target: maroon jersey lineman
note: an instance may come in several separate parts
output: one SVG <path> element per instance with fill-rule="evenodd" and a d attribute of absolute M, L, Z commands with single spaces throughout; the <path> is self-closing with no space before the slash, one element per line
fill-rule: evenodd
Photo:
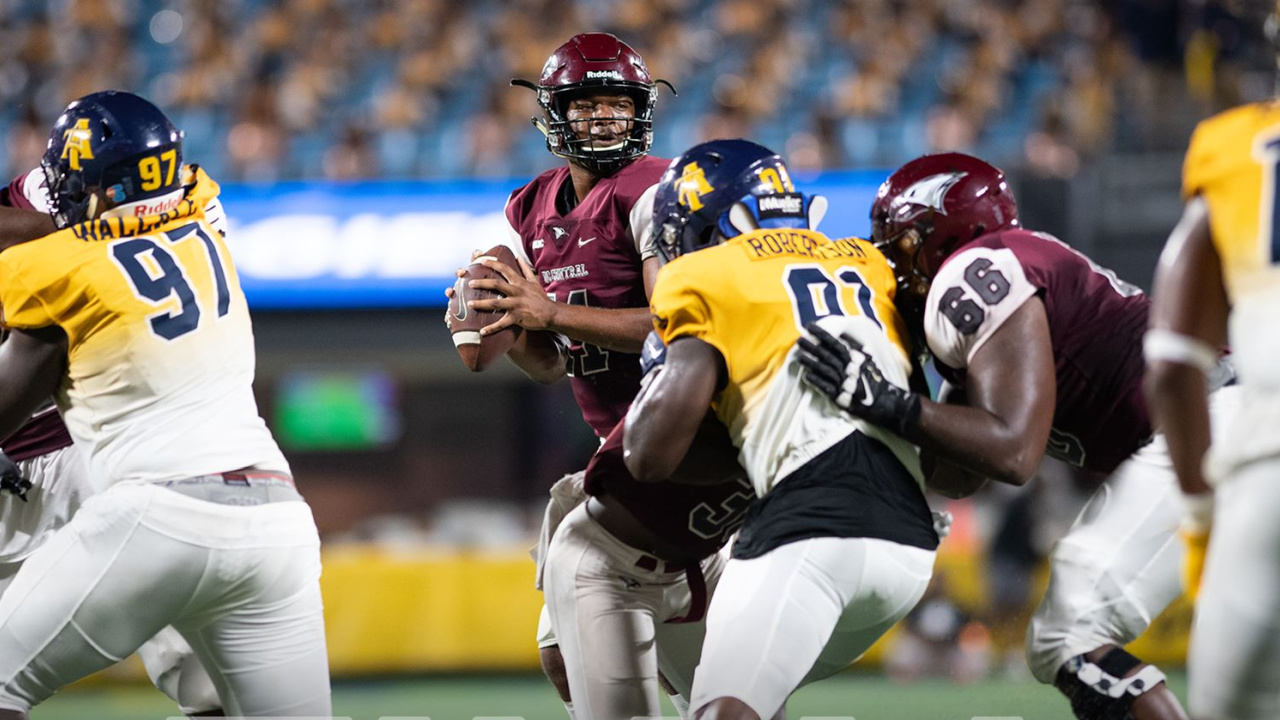
<path fill-rule="evenodd" d="M 1053 425 L 1046 454 L 1074 465 L 1108 474 L 1151 439 L 1153 432 L 1142 393 L 1142 337 L 1148 324 L 1149 301 L 1136 286 L 1129 285 L 1050 235 L 1022 230 L 1011 230 L 982 236 L 948 258 L 934 279 L 926 301 L 925 332 L 931 350 L 945 376 L 962 377 L 962 372 L 985 341 L 1027 300 L 1038 295 L 1044 304 L 1053 350 L 1057 388 Z"/>
<path fill-rule="evenodd" d="M 71 445 L 72 440 L 56 408 L 50 402 L 35 413 L 29 421 L 7 438 L 0 440 L 0 447 L 8 457 L 16 462 L 40 456 Z M 48 211 L 43 179 L 40 171 L 31 171 L 16 178 L 6 187 L 0 190 L 0 205 L 29 210 Z"/>
<path fill-rule="evenodd" d="M 648 239 L 655 187 L 668 162 L 659 158 L 641 157 L 609 177 L 601 178 L 585 199 L 567 213 L 562 213 L 560 198 L 573 190 L 567 166 L 548 171 L 512 193 L 505 211 L 512 230 L 512 250 L 534 268 L 544 289 L 554 301 L 612 309 L 648 307 L 642 272 L 642 261 L 657 253 Z M 568 371 L 574 393 L 585 420 L 602 439 L 620 422 L 640 386 L 639 354 L 617 352 L 574 341 L 569 345 Z"/>
<path fill-rule="evenodd" d="M 698 561 L 718 551 L 742 524 L 747 508 L 755 497 L 754 490 L 744 473 L 739 480 L 712 485 L 690 485 L 671 482 L 641 483 L 635 480 L 625 466 L 623 458 L 624 423 L 618 423 L 587 466 L 584 482 L 586 493 L 593 495 L 609 494 L 617 498 L 644 527 L 664 540 L 669 547 L 678 548 L 684 553 L 684 557 L 664 559 L 675 561 Z"/>

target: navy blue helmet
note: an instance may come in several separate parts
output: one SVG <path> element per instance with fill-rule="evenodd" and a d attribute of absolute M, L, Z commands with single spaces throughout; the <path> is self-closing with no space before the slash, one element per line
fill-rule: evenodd
<path fill-rule="evenodd" d="M 659 182 L 655 200 L 652 232 L 660 255 L 667 261 L 684 254 L 715 245 L 742 233 L 763 228 L 811 228 L 825 210 L 825 199 L 797 192 L 783 161 L 776 153 L 756 143 L 741 139 L 708 141 L 694 147 L 672 161 Z"/>
<path fill-rule="evenodd" d="M 62 228 L 96 217 L 105 209 L 167 194 L 181 187 L 182 135 L 158 107 L 137 95 L 120 91 L 105 91 L 91 94 L 72 102 L 56 121 L 41 163 L 47 181 L 54 223 Z"/>

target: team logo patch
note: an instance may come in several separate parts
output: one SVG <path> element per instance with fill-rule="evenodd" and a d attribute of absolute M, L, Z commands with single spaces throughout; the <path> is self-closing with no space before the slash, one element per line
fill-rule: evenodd
<path fill-rule="evenodd" d="M 714 187 L 710 185 L 705 176 L 705 172 L 699 167 L 697 163 L 693 162 L 684 166 L 681 177 L 679 178 L 678 203 L 694 211 L 700 210 L 703 206 L 702 197 L 714 191 Z"/>
<path fill-rule="evenodd" d="M 944 207 L 944 202 L 947 192 L 966 176 L 967 172 L 949 172 L 930 176 L 918 181 L 909 187 L 901 196 L 902 203 L 918 206 L 920 213 L 925 209 L 932 209 L 941 214 L 946 214 Z"/>
<path fill-rule="evenodd" d="M 64 148 L 61 155 L 61 159 L 68 160 L 69 167 L 74 170 L 81 170 L 81 159 L 94 159 L 90 142 L 92 135 L 88 118 L 82 118 L 76 121 L 75 125 L 64 132 Z"/>

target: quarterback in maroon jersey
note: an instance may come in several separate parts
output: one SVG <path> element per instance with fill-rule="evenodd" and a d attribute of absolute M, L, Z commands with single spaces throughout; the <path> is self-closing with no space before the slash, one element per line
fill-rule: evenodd
<path fill-rule="evenodd" d="M 607 33 L 583 33 L 570 39 L 550 56 L 537 83 L 515 79 L 514 84 L 534 89 L 543 115 L 533 121 L 545 133 L 548 151 L 568 161 L 511 193 L 505 211 L 509 226 L 508 242 L 521 267 L 489 262 L 505 279 L 472 281 L 472 287 L 499 291 L 505 298 L 472 302 L 476 309 L 506 311 L 503 319 L 481 331 L 486 335 L 512 324 L 525 328 L 507 356 L 531 378 L 547 384 L 568 376 L 585 421 L 605 443 L 586 471 L 567 476 L 553 487 L 537 555 L 539 588 L 553 583 L 548 562 L 554 537 L 562 555 L 579 548 L 601 567 L 622 564 L 637 587 L 659 588 L 662 602 L 632 608 L 640 622 L 590 634 L 572 632 L 567 643 L 553 631 L 552 615 L 580 625 L 607 611 L 629 587 L 614 576 L 593 595 L 589 578 L 575 575 L 565 562 L 554 580 L 563 606 L 547 609 L 538 629 L 543 665 L 572 715 L 577 704 L 579 717 L 659 715 L 657 674 L 651 671 L 654 633 L 660 637 L 657 663 L 676 690 L 688 691 L 700 644 L 706 586 L 713 586 L 720 564 L 715 552 L 741 520 L 748 496 L 735 479 L 707 489 L 669 483 L 647 489 L 636 485 L 621 462 L 620 423 L 639 388 L 642 375 L 640 353 L 652 326 L 647 302 L 660 264 L 650 234 L 654 192 L 668 161 L 648 156 L 658 85 L 635 50 Z M 616 693 L 601 681 L 615 659 L 632 670 L 616 680 Z M 592 594 L 589 603 L 575 602 L 578 593 Z M 648 627 L 648 638 L 635 634 Z"/>
<path fill-rule="evenodd" d="M 1180 592 L 1178 527 L 1184 512 L 1162 435 L 1154 432 L 1142 394 L 1142 342 L 1150 304 L 1141 292 L 1050 235 L 1023 230 L 1003 172 L 974 157 L 955 153 L 920 157 L 897 170 L 881 187 L 872 208 L 873 239 L 895 265 L 905 317 L 914 317 L 941 374 L 960 390 L 959 402 L 936 402 L 886 385 L 863 353 L 816 327 L 802 342 L 807 380 L 852 414 L 893 428 L 938 462 L 930 485 L 952 494 L 976 490 L 975 476 L 1020 485 L 1031 477 L 1044 454 L 1109 476 L 1053 553 L 1050 587 L 1027 632 L 1028 659 L 1036 678 L 1063 691 L 1079 718 L 1186 718 L 1160 671 L 1123 650 Z M 1223 364 L 1218 385 L 1230 381 L 1230 367 Z M 1220 404 L 1230 401 L 1234 389 L 1216 393 Z"/>

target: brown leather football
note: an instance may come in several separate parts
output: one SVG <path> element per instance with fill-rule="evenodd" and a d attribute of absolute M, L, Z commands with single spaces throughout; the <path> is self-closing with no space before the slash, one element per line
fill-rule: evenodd
<path fill-rule="evenodd" d="M 479 263 L 486 258 L 491 258 L 508 265 L 518 271 L 520 266 L 514 254 L 505 244 L 494 247 L 475 259 L 467 269 L 463 277 L 457 279 L 448 310 L 450 322 L 449 326 L 455 346 L 464 364 L 469 369 L 476 372 L 482 371 L 507 352 L 519 335 L 520 326 L 512 326 L 482 338 L 480 334 L 481 329 L 499 320 L 506 313 L 499 311 L 479 311 L 468 307 L 471 301 L 503 297 L 500 293 L 470 288 L 470 281 L 478 279 L 502 279 L 501 274 Z"/>

